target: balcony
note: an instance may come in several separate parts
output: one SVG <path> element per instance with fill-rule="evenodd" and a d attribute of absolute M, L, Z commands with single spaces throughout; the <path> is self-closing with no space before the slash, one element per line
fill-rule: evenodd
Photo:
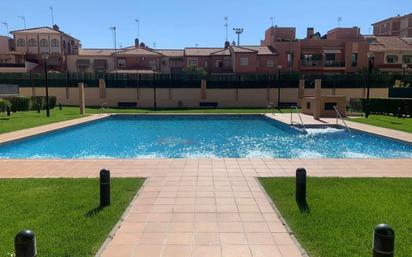
<path fill-rule="evenodd" d="M 328 60 L 326 60 L 324 64 L 324 67 L 345 67 L 345 62 L 343 61 L 338 61 L 332 60 L 334 61 Z"/>
<path fill-rule="evenodd" d="M 322 61 L 320 60 L 301 60 L 301 66 L 308 67 L 322 67 Z"/>

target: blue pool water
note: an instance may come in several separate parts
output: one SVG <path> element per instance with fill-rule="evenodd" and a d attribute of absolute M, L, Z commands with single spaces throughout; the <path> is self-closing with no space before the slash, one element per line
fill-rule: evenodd
<path fill-rule="evenodd" d="M 350 133 L 341 129 L 332 128 L 308 129 L 308 134 L 304 134 L 282 123 L 257 115 L 240 116 L 236 115 L 212 116 L 139 116 L 119 115 L 105 119 L 41 135 L 18 141 L 0 145 L 0 158 L 72 158 L 76 159 L 91 158 L 182 158 L 223 157 L 236 158 L 240 157 L 309 158 L 397 158 L 412 157 L 412 145 L 364 133 L 356 132 Z"/>

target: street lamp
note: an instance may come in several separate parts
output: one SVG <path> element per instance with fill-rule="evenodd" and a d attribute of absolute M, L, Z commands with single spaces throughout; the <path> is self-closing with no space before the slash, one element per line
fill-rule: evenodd
<path fill-rule="evenodd" d="M 370 87 L 371 75 L 374 64 L 374 59 L 375 55 L 372 51 L 367 54 L 368 58 L 368 76 L 367 89 L 367 93 L 365 109 L 365 116 L 367 119 L 370 113 L 369 105 L 370 105 L 369 101 L 370 97 Z"/>
<path fill-rule="evenodd" d="M 46 113 L 47 117 L 50 117 L 49 97 L 48 86 L 48 74 L 47 65 L 47 61 L 49 57 L 49 55 L 50 54 L 46 53 L 42 55 L 42 59 L 44 60 L 44 66 L 45 78 L 45 82 L 46 100 Z"/>
<path fill-rule="evenodd" d="M 154 101 L 153 105 L 155 110 L 157 109 L 157 99 L 156 86 L 155 75 L 155 71 L 156 71 L 154 67 L 152 67 L 153 75 L 153 87 Z"/>
<path fill-rule="evenodd" d="M 404 81 L 405 79 L 405 74 L 408 67 L 408 64 L 406 63 L 402 63 L 402 65 L 401 65 L 403 73 L 402 74 L 402 82 L 405 83 Z"/>
<path fill-rule="evenodd" d="M 280 83 L 280 77 L 281 73 L 282 65 L 279 65 L 277 66 L 278 70 L 278 108 L 280 111 L 280 91 L 281 93 L 280 86 L 281 86 Z"/>
<path fill-rule="evenodd" d="M 237 35 L 238 36 L 238 40 L 237 45 L 240 46 L 240 34 L 242 34 L 244 30 L 243 28 L 233 28 L 233 29 Z"/>

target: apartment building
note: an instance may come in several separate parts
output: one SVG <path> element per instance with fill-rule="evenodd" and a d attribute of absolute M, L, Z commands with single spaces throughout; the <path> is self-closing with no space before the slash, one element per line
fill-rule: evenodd
<path fill-rule="evenodd" d="M 386 20 L 379 21 L 373 24 L 372 23 L 373 29 L 373 35 L 378 36 L 391 36 L 408 37 L 412 37 L 412 13 L 403 16 L 399 15 L 385 19 Z"/>
<path fill-rule="evenodd" d="M 328 31 L 326 35 L 322 36 L 315 32 L 314 28 L 307 28 L 307 34 L 305 39 L 297 39 L 295 34 L 296 32 L 295 28 L 287 28 L 271 27 L 265 33 L 265 39 L 261 41 L 261 46 L 269 46 L 276 49 L 277 54 L 276 63 L 282 71 L 309 73 L 328 73 L 332 74 L 353 73 L 367 67 L 367 61 L 368 43 L 357 27 L 349 28 L 338 28 Z"/>
<path fill-rule="evenodd" d="M 29 61 L 35 63 L 43 63 L 43 57 L 46 53 L 48 57 L 47 63 L 53 69 L 59 71 L 63 71 L 67 68 L 66 57 L 70 55 L 74 55 L 78 54 L 78 50 L 81 46 L 79 40 L 61 31 L 57 25 L 52 26 L 54 27 L 42 27 L 11 31 L 15 45 L 15 50 L 20 53 L 24 53 L 26 61 Z"/>

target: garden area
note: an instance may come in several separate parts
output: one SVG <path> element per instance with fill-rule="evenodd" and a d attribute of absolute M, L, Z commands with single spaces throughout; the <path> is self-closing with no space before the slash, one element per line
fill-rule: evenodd
<path fill-rule="evenodd" d="M 0 207 L 2 214 L 0 221 L 0 241 L 3 245 L 0 249 L 0 256 L 13 256 L 14 250 L 14 238 L 19 231 L 26 229 L 34 231 L 36 235 L 38 256 L 47 257 L 65 256 L 76 257 L 94 256 L 127 207 L 130 202 L 143 183 L 145 179 L 129 178 L 112 178 L 111 205 L 104 208 L 99 208 L 99 179 L 0 179 Z"/>
<path fill-rule="evenodd" d="M 395 256 L 409 256 L 412 251 L 412 245 L 410 241 L 412 237 L 412 179 L 384 178 L 320 178 L 310 177 L 307 181 L 307 200 L 308 208 L 306 212 L 301 212 L 295 200 L 295 178 L 260 178 L 261 182 L 266 191 L 288 224 L 296 238 L 311 257 L 363 257 L 372 255 L 372 238 L 374 227 L 378 224 L 385 223 L 390 225 L 395 230 Z"/>

